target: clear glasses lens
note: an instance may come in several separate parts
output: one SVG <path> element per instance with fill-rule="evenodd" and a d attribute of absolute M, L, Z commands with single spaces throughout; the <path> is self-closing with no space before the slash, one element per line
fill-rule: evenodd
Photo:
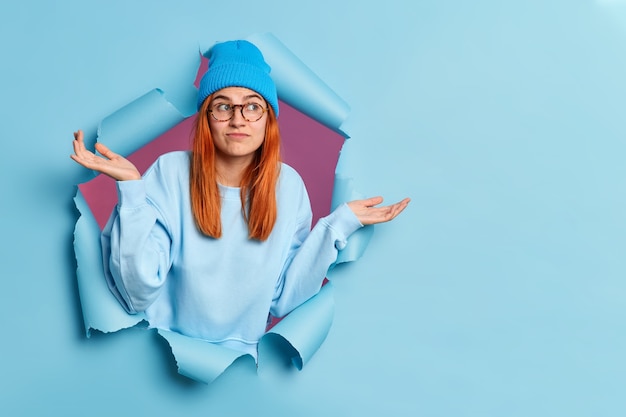
<path fill-rule="evenodd" d="M 247 103 L 249 104 L 241 105 L 216 104 L 209 110 L 213 118 L 218 121 L 227 121 L 233 118 L 235 109 L 239 108 L 244 119 L 247 121 L 251 122 L 259 120 L 263 115 L 266 109 L 259 104 L 255 103 Z"/>

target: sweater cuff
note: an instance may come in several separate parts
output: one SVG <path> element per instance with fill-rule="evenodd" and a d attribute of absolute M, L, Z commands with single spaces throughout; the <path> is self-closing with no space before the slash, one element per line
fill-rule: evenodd
<path fill-rule="evenodd" d="M 348 237 L 363 226 L 353 212 L 345 202 L 336 208 L 332 213 L 325 217 L 325 220 L 333 230 L 337 233 L 339 238 L 336 244 L 337 249 L 341 250 L 346 246 Z"/>
<path fill-rule="evenodd" d="M 144 180 L 128 180 L 126 181 L 118 181 L 116 182 L 118 198 L 118 204 L 119 208 L 128 209 L 132 209 L 146 204 L 146 192 Z"/>

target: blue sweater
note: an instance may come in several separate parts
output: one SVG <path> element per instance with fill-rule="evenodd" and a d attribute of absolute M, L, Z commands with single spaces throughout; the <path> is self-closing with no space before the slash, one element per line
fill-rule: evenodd
<path fill-rule="evenodd" d="M 191 210 L 189 191 L 189 152 L 171 152 L 159 158 L 140 180 L 117 182 L 118 203 L 101 235 L 106 276 L 110 289 L 130 314 L 144 311 L 151 327 L 169 330 L 251 354 L 256 358 L 256 346 L 265 331 L 268 312 L 277 317 L 283 316 L 317 293 L 328 270 L 336 262 L 338 250 L 346 246 L 348 236 L 362 226 L 348 206 L 343 204 L 311 228 L 312 215 L 308 196 L 302 179 L 293 168 L 283 163 L 277 186 L 277 221 L 269 238 L 263 242 L 249 239 L 247 226 L 242 215 L 239 188 L 221 186 L 221 216 L 223 236 L 218 239 L 207 237 L 198 231 Z"/>

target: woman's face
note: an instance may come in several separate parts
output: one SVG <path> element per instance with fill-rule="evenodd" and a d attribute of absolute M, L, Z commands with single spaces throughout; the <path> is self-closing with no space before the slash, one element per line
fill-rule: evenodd
<path fill-rule="evenodd" d="M 209 107 L 208 122 L 216 150 L 216 157 L 226 160 L 248 163 L 252 161 L 254 154 L 264 142 L 268 111 L 258 111 L 267 108 L 265 100 L 255 91 L 241 87 L 229 87 L 220 90 L 213 94 Z M 221 121 L 228 118 L 232 112 L 232 116 L 229 120 Z M 255 121 L 248 121 L 256 119 L 260 113 L 260 118 Z"/>

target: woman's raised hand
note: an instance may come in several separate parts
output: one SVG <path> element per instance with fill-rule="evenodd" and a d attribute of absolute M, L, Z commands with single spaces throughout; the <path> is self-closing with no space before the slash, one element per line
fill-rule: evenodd
<path fill-rule="evenodd" d="M 129 161 L 123 157 L 109 150 L 106 146 L 100 143 L 96 143 L 95 148 L 102 156 L 99 156 L 85 148 L 82 130 L 78 130 L 74 135 L 73 147 L 75 152 L 70 156 L 73 160 L 85 167 L 107 175 L 118 181 L 141 179 L 141 175 L 135 166 Z"/>
<path fill-rule="evenodd" d="M 363 225 L 368 225 L 386 222 L 392 220 L 404 210 L 411 200 L 406 198 L 399 202 L 388 206 L 375 207 L 383 202 L 383 197 L 373 197 L 362 200 L 356 200 L 346 203 Z"/>

